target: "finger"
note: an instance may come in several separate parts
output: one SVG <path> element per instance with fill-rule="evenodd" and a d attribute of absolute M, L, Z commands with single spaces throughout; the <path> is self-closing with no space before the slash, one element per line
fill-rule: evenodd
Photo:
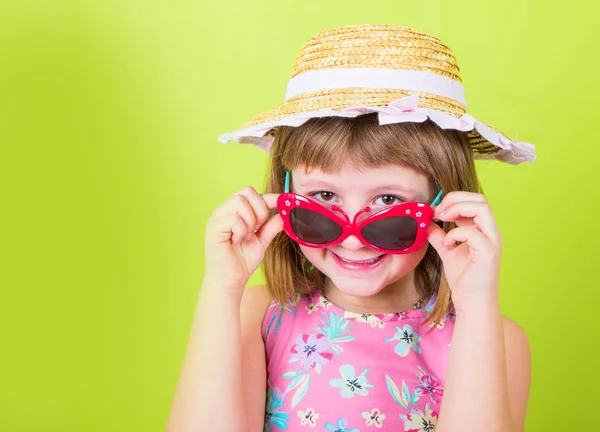
<path fill-rule="evenodd" d="M 475 225 L 475 223 L 472 218 L 464 217 L 460 216 L 455 219 L 451 222 L 453 222 L 458 226 L 471 226 Z"/>
<path fill-rule="evenodd" d="M 455 222 L 461 218 L 462 226 L 469 225 L 464 223 L 464 219 L 471 219 L 476 227 L 487 237 L 495 243 L 500 242 L 500 235 L 498 227 L 488 202 L 468 202 L 463 201 L 452 205 L 439 215 L 439 220 L 446 222 Z"/>
<path fill-rule="evenodd" d="M 450 206 L 456 203 L 461 202 L 467 201 L 482 202 L 486 202 L 487 200 L 483 194 L 470 192 L 458 191 L 454 191 L 449 193 L 444 197 L 440 203 L 435 209 L 435 217 L 438 217 L 439 214 Z"/>
<path fill-rule="evenodd" d="M 273 209 L 277 208 L 277 201 L 278 197 L 282 194 L 263 194 L 261 195 L 266 204 L 267 204 L 268 208 Z"/>
<path fill-rule="evenodd" d="M 457 241 L 458 242 L 465 242 L 468 244 L 469 248 L 478 253 L 489 253 L 493 248 L 493 246 L 489 240 L 475 227 L 459 227 L 448 232 L 442 243 L 445 248 L 453 249 Z"/>
<path fill-rule="evenodd" d="M 442 228 L 435 224 L 431 224 L 428 230 L 428 240 L 430 244 L 436 251 L 441 258 L 442 262 L 446 262 L 446 259 L 449 253 L 453 251 L 455 247 L 455 242 L 445 241 L 447 234 Z"/>
<path fill-rule="evenodd" d="M 256 236 L 265 250 L 267 247 L 277 234 L 283 230 L 284 226 L 282 218 L 279 214 L 275 214 L 275 215 L 262 225 L 256 233 Z"/>
<path fill-rule="evenodd" d="M 456 219 L 451 222 L 453 222 L 458 226 L 467 226 L 474 225 L 474 222 L 472 218 L 469 218 L 460 216 L 456 218 Z M 432 207 L 433 211 L 434 209 L 434 214 L 438 215 L 437 208 L 438 207 Z M 439 223 L 440 219 L 436 217 L 435 216 L 433 220 Z"/>
<path fill-rule="evenodd" d="M 253 229 L 258 229 L 267 218 L 269 214 L 269 210 L 267 204 L 263 198 L 257 192 L 252 186 L 248 186 L 237 193 L 246 198 L 256 217 L 255 223 L 252 225 Z"/>
<path fill-rule="evenodd" d="M 444 230 L 436 224 L 431 224 L 427 232 L 427 237 L 428 241 L 433 248 L 437 251 L 443 262 L 447 252 L 443 246 L 442 242 L 446 236 L 446 234 Z"/>
<path fill-rule="evenodd" d="M 239 215 L 235 217 L 235 218 L 231 224 L 231 242 L 235 244 L 240 243 L 246 235 L 248 231 L 248 227 Z"/>
<path fill-rule="evenodd" d="M 233 199 L 235 207 L 235 211 L 236 215 L 240 216 L 243 221 L 248 228 L 248 230 L 243 233 L 245 237 L 247 234 L 252 232 L 257 223 L 257 217 L 249 201 L 245 196 L 240 194 L 236 194 Z"/>

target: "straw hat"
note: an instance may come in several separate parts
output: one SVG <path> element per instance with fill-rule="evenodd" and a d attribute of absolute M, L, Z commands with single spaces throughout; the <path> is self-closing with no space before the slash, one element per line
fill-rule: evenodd
<path fill-rule="evenodd" d="M 351 25 L 318 33 L 303 45 L 297 58 L 288 84 L 284 102 L 278 107 L 254 117 L 234 131 L 221 134 L 218 138 L 223 144 L 233 141 L 254 144 L 268 152 L 278 125 L 299 126 L 311 118 L 330 116 L 352 117 L 371 112 L 378 112 L 379 125 L 403 122 L 421 122 L 429 118 L 442 128 L 460 130 L 467 134 L 476 159 L 495 159 L 516 165 L 526 161 L 533 162 L 536 158 L 534 145 L 523 142 L 516 142 L 490 126 L 477 120 L 467 113 L 463 87 L 458 64 L 451 50 L 438 38 L 410 28 L 391 25 Z"/>

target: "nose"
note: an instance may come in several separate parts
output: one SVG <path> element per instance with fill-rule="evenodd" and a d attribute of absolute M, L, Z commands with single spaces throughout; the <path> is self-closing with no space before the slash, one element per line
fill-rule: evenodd
<path fill-rule="evenodd" d="M 368 213 L 371 211 L 370 207 L 360 207 L 350 213 L 351 219 L 349 217 L 343 210 L 336 206 L 333 206 L 335 211 L 338 211 L 343 214 L 347 221 L 353 221 L 353 223 L 357 223 L 361 220 L 368 216 Z M 343 240 L 339 245 L 345 249 L 354 251 L 366 247 L 360 240 L 359 238 L 353 235 L 350 235 Z"/>
<path fill-rule="evenodd" d="M 365 247 L 358 237 L 355 236 L 355 235 L 351 235 L 346 238 L 340 243 L 340 246 L 345 249 L 355 251 Z"/>

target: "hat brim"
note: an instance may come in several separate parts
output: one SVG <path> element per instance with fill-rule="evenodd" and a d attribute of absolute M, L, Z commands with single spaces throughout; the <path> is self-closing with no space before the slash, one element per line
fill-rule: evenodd
<path fill-rule="evenodd" d="M 534 145 L 526 142 L 517 142 L 499 131 L 467 114 L 465 108 L 454 101 L 435 95 L 405 91 L 375 89 L 341 89 L 304 95 L 287 101 L 279 107 L 256 116 L 234 131 L 223 133 L 217 138 L 224 144 L 233 141 L 253 144 L 269 153 L 277 126 L 289 126 L 298 127 L 312 118 L 335 116 L 340 117 L 351 117 L 378 111 L 379 124 L 387 124 L 405 122 L 422 122 L 429 119 L 443 129 L 455 129 L 466 133 L 473 150 L 474 158 L 479 160 L 494 159 L 516 165 L 526 162 L 533 162 L 536 158 Z"/>

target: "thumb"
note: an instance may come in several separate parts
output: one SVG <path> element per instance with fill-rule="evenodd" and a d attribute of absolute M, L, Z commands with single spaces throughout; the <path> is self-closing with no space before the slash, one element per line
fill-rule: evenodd
<path fill-rule="evenodd" d="M 432 247 L 436 250 L 442 261 L 445 261 L 446 255 L 448 253 L 448 249 L 441 243 L 445 238 L 447 234 L 443 229 L 436 224 L 433 221 L 428 229 L 427 238 Z"/>
<path fill-rule="evenodd" d="M 276 214 L 272 217 L 257 230 L 256 235 L 259 241 L 265 250 L 270 243 L 279 232 L 283 230 L 284 225 L 281 216 L 278 214 Z"/>

